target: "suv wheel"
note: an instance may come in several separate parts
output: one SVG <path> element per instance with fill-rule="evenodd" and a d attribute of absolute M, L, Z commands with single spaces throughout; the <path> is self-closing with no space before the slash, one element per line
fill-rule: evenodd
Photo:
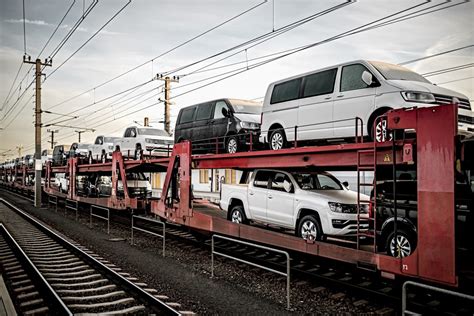
<path fill-rule="evenodd" d="M 278 129 L 273 131 L 270 137 L 270 149 L 274 150 L 278 150 L 283 148 L 286 147 L 286 138 L 283 129 Z"/>
<path fill-rule="evenodd" d="M 233 223 L 243 224 L 247 223 L 247 220 L 244 211 L 243 207 L 239 205 L 235 206 L 231 209 L 230 219 Z"/>
<path fill-rule="evenodd" d="M 297 232 L 299 236 L 305 240 L 310 241 L 315 241 L 322 240 L 323 234 L 320 224 L 316 217 L 313 215 L 306 215 L 301 219 L 299 223 Z"/>
<path fill-rule="evenodd" d="M 239 146 L 237 137 L 236 136 L 232 136 L 228 138 L 226 148 L 227 153 L 235 153 L 239 150 Z"/>
<path fill-rule="evenodd" d="M 393 257 L 399 258 L 403 258 L 407 257 L 413 253 L 416 243 L 414 235 L 409 233 L 405 229 L 401 229 L 397 231 L 396 239 L 393 231 L 390 235 L 387 240 L 387 254 Z"/>

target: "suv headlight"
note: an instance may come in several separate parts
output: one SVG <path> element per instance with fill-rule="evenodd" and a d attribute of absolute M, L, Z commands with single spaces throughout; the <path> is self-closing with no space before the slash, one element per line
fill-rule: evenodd
<path fill-rule="evenodd" d="M 427 103 L 432 103 L 436 102 L 436 100 L 433 94 L 424 92 L 403 91 L 402 93 L 401 91 L 402 96 L 405 100 L 406 101 L 412 102 Z"/>
<path fill-rule="evenodd" d="M 154 143 L 154 139 L 145 138 L 145 142 L 148 143 Z"/>
<path fill-rule="evenodd" d="M 240 124 L 241 128 L 246 129 L 258 129 L 260 128 L 260 124 L 258 123 L 249 122 L 245 122 L 241 121 Z"/>
<path fill-rule="evenodd" d="M 331 211 L 339 213 L 343 213 L 356 214 L 357 212 L 357 204 L 346 204 L 335 202 L 328 202 L 329 207 Z M 368 205 L 364 204 L 361 207 L 360 214 L 364 214 L 368 213 Z"/>

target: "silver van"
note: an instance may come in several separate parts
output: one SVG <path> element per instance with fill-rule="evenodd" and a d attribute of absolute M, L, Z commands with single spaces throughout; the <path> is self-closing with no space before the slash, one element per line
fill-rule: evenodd
<path fill-rule="evenodd" d="M 474 135 L 474 116 L 468 99 L 465 95 L 451 90 L 436 86 L 419 74 L 401 66 L 380 62 L 360 60 L 325 68 L 275 82 L 269 85 L 263 105 L 260 141 L 268 144 L 271 149 L 277 150 L 285 147 L 288 142 L 315 140 L 346 139 L 355 137 L 356 117 L 360 118 L 363 124 L 362 135 L 379 142 L 388 140 L 386 121 L 377 119 L 377 126 L 373 127 L 376 118 L 391 109 L 410 107 L 419 107 L 446 104 L 458 104 L 458 130 L 460 135 Z M 358 125 L 360 130 L 360 119 Z"/>

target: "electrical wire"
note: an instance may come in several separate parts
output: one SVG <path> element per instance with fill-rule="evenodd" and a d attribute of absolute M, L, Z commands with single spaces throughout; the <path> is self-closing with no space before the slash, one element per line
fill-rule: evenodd
<path fill-rule="evenodd" d="M 474 78 L 474 76 L 470 76 L 470 77 L 461 78 L 459 79 L 453 80 L 437 83 L 435 84 L 438 85 L 442 85 L 455 82 L 462 81 Z"/>
<path fill-rule="evenodd" d="M 113 20 L 130 4 L 132 0 L 128 0 L 128 2 L 122 7 L 104 24 L 89 38 L 77 49 L 68 57 L 58 66 L 46 77 L 45 81 L 48 79 L 55 73 L 66 63 L 74 56 L 86 45 L 102 30 Z"/>
<path fill-rule="evenodd" d="M 465 64 L 457 66 L 446 68 L 434 71 L 429 72 L 422 74 L 422 76 L 427 77 L 434 76 L 447 73 L 464 69 L 473 67 L 474 65 L 474 63 L 467 63 L 469 64 Z"/>
<path fill-rule="evenodd" d="M 410 64 L 415 62 L 424 60 L 435 57 L 450 53 L 461 50 L 469 48 L 474 47 L 474 45 L 470 44 L 472 45 L 469 45 L 441 52 L 427 56 L 422 57 L 406 61 L 398 64 L 399 65 L 403 65 Z"/>
<path fill-rule="evenodd" d="M 228 23 L 257 8 L 263 4 L 267 2 L 266 0 L 236 15 L 201 33 L 183 42 L 145 62 L 134 67 L 106 81 L 90 89 L 76 95 L 68 99 L 54 105 L 49 108 L 50 109 L 54 108 L 68 102 L 73 100 L 79 97 L 103 86 L 124 76 L 150 63 L 159 58 L 164 56 L 185 45 L 196 39 L 197 39 L 210 32 Z"/>

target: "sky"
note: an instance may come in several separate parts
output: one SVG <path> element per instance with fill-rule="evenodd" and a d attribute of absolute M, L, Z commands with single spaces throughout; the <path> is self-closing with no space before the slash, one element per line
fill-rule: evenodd
<path fill-rule="evenodd" d="M 232 0 L 228 1 L 206 0 L 165 0 L 157 1 L 133 0 L 95 36 L 88 41 L 105 23 L 127 4 L 128 0 L 102 0 L 97 3 L 53 59 L 52 66 L 45 68 L 42 86 L 42 109 L 55 114 L 43 113 L 42 124 L 57 123 L 71 127 L 48 126 L 42 128 L 42 148 L 50 148 L 48 128 L 60 131 L 54 136 L 57 143 L 68 144 L 77 141 L 78 136 L 75 130 L 88 129 L 82 136 L 82 142 L 92 142 L 97 135 L 121 135 L 127 126 L 143 122 L 144 117 L 149 117 L 152 126 L 163 128 L 164 106 L 158 99 L 163 99 L 163 81 L 153 80 L 157 74 L 163 74 L 223 51 L 261 35 L 276 31 L 288 24 L 345 2 L 340 1 L 284 0 Z M 379 60 L 395 64 L 453 49 L 474 44 L 474 6 L 472 2 L 460 1 L 422 1 L 358 0 L 253 47 L 248 47 L 169 74 L 180 77 L 179 82 L 171 84 L 171 126 L 173 126 L 180 108 L 204 101 L 223 97 L 261 100 L 271 82 L 287 77 L 348 61 L 360 59 Z M 26 54 L 33 59 L 47 59 L 92 3 L 92 0 L 25 0 L 25 17 L 24 21 L 22 0 L 1 0 L 0 8 L 0 161 L 18 156 L 17 147 L 23 146 L 22 155 L 34 152 L 34 84 L 27 88 L 35 77 L 28 64 L 22 64 L 26 41 Z M 435 5 L 439 8 L 460 3 L 454 7 L 328 42 L 257 67 L 251 65 L 264 59 L 252 60 L 258 57 L 321 41 L 346 31 L 419 4 L 424 4 L 409 12 Z M 408 64 L 407 67 L 421 74 L 456 66 L 472 63 L 474 59 L 474 47 Z M 432 82 L 464 94 L 474 103 L 474 71 L 471 67 L 460 70 L 429 77 Z M 242 73 L 204 87 L 200 87 L 227 75 L 215 76 L 240 68 Z M 156 57 L 208 30 L 209 32 L 160 57 Z M 141 64 L 145 65 L 113 81 L 103 84 L 113 78 Z M 246 11 L 247 12 L 214 30 L 210 29 Z M 234 53 L 234 55 L 216 63 L 220 59 Z M 51 37 L 58 24 L 57 32 Z M 78 52 L 68 59 L 82 45 Z"/>

